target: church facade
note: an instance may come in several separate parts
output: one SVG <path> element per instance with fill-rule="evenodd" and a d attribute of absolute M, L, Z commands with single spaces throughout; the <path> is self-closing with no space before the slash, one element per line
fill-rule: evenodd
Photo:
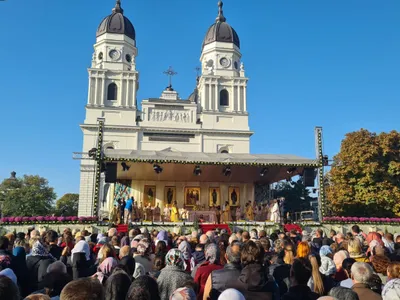
<path fill-rule="evenodd" d="M 99 119 L 102 124 L 102 140 L 100 145 L 103 157 L 110 162 L 117 163 L 116 172 L 119 183 L 106 183 L 105 176 L 96 166 L 96 161 L 85 159 L 81 161 L 79 215 L 106 214 L 111 210 L 116 196 L 132 196 L 144 206 L 148 199 L 153 207 L 157 204 L 162 208 L 167 199 L 177 201 L 179 207 L 195 205 L 188 200 L 207 208 L 211 201 L 217 201 L 220 206 L 228 200 L 234 189 L 235 205 L 242 205 L 255 197 L 254 176 L 234 176 L 218 169 L 237 161 L 241 167 L 252 161 L 250 150 L 250 138 L 253 133 L 249 128 L 247 106 L 247 79 L 240 49 L 240 40 L 238 34 L 227 22 L 222 10 L 223 4 L 219 1 L 217 17 L 208 29 L 204 38 L 200 57 L 201 73 L 193 93 L 187 97 L 181 97 L 171 84 L 157 97 L 142 100 L 139 107 L 137 99 L 140 75 L 136 68 L 136 58 L 138 54 L 135 28 L 124 12 L 118 0 L 110 15 L 104 18 L 98 26 L 89 76 L 88 98 L 85 119 L 81 127 L 83 134 L 83 154 L 99 146 Z M 316 161 L 292 157 L 287 165 L 309 166 L 314 167 L 318 165 Z M 257 157 L 258 161 L 267 164 L 266 159 L 271 163 L 272 157 Z M 159 171 L 156 170 L 154 162 L 162 162 Z M 168 69 L 169 75 L 173 75 L 173 69 Z M 272 178 L 263 182 L 267 185 Z"/>

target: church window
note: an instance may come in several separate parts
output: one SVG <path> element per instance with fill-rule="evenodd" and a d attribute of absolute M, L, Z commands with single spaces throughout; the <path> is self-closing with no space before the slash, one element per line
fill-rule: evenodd
<path fill-rule="evenodd" d="M 220 106 L 229 106 L 229 94 L 227 90 L 225 89 L 224 89 L 220 91 Z"/>
<path fill-rule="evenodd" d="M 118 88 L 116 84 L 114 83 L 112 83 L 108 85 L 108 89 L 107 98 L 109 100 L 117 100 L 118 90 Z"/>

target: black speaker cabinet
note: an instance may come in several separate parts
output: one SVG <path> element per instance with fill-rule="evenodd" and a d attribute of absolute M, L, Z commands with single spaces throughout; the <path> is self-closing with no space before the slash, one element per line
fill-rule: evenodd
<path fill-rule="evenodd" d="M 315 169 L 307 168 L 305 170 L 304 168 L 303 180 L 305 187 L 313 187 L 314 185 L 316 174 Z"/>
<path fill-rule="evenodd" d="M 117 163 L 106 163 L 105 180 L 106 183 L 115 183 L 117 180 Z"/>

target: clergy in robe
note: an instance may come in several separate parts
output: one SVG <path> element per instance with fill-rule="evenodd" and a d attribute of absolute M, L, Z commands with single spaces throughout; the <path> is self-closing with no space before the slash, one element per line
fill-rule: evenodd
<path fill-rule="evenodd" d="M 246 217 L 248 221 L 254 221 L 254 213 L 253 208 L 251 204 L 252 203 L 248 203 L 246 206 Z"/>
<path fill-rule="evenodd" d="M 279 205 L 277 200 L 274 200 L 272 205 L 271 212 L 271 216 L 270 221 L 271 221 L 275 223 L 280 223 L 280 216 Z"/>
<path fill-rule="evenodd" d="M 179 211 L 177 206 L 177 202 L 175 201 L 173 204 L 173 205 L 171 209 L 171 222 L 178 222 L 179 220 Z"/>
<path fill-rule="evenodd" d="M 241 208 L 239 205 L 236 209 L 235 215 L 236 217 L 236 221 L 239 221 L 241 218 L 242 213 Z"/>
<path fill-rule="evenodd" d="M 226 201 L 223 207 L 222 214 L 222 221 L 223 223 L 227 223 L 227 222 L 231 221 L 231 213 L 229 203 L 230 202 Z"/>
<path fill-rule="evenodd" d="M 151 221 L 152 219 L 152 208 L 150 202 L 147 207 L 145 209 L 145 220 L 147 221 Z"/>
<path fill-rule="evenodd" d="M 157 202 L 156 206 L 153 211 L 153 222 L 161 222 L 161 210 L 159 206 L 159 203 Z"/>
<path fill-rule="evenodd" d="M 169 207 L 168 203 L 166 204 L 165 205 L 163 212 L 163 221 L 166 222 L 170 222 L 171 209 Z"/>

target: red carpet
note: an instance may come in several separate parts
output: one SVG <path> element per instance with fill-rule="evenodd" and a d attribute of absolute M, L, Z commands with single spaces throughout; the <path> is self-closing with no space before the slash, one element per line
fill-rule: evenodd
<path fill-rule="evenodd" d="M 204 234 L 208 231 L 212 230 L 213 231 L 218 228 L 219 229 L 226 229 L 228 232 L 228 234 L 231 234 L 231 231 L 228 225 L 226 224 L 199 224 L 200 229 L 201 229 Z"/>
<path fill-rule="evenodd" d="M 122 233 L 128 232 L 128 225 L 124 224 L 119 224 L 121 225 L 117 225 L 117 231 L 120 232 L 124 232 Z"/>

